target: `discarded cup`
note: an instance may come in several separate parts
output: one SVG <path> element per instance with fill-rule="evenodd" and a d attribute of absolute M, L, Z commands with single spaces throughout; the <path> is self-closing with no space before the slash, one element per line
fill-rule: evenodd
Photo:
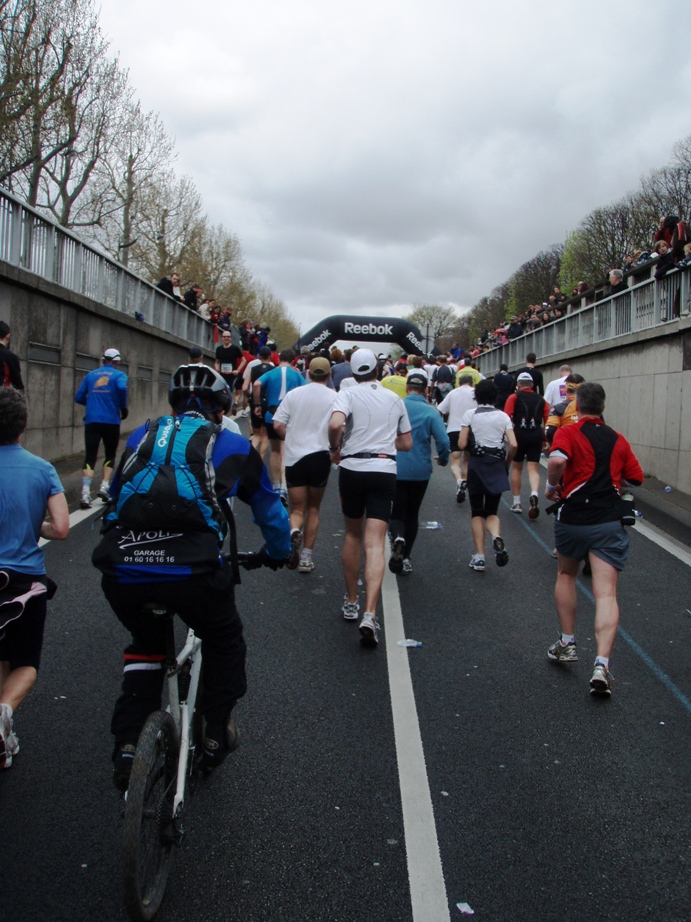
<path fill-rule="evenodd" d="M 438 522 L 434 521 L 422 522 L 419 527 L 423 529 L 434 530 L 442 528 L 442 524 Z"/>
<path fill-rule="evenodd" d="M 397 645 L 401 647 L 421 647 L 423 642 L 412 639 L 406 639 L 397 642 Z"/>
<path fill-rule="evenodd" d="M 672 487 L 670 486 L 665 486 L 664 488 L 664 492 L 669 493 L 673 492 L 672 491 Z"/>

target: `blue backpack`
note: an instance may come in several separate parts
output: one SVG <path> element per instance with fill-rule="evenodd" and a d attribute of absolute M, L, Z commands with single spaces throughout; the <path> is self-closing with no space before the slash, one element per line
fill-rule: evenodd
<path fill-rule="evenodd" d="M 220 507 L 214 488 L 215 477 L 211 457 L 216 437 L 222 427 L 199 417 L 183 416 L 178 417 L 164 416 L 155 421 L 120 472 L 120 490 L 116 505 L 105 516 L 106 524 L 115 524 L 134 530 L 164 529 L 177 532 L 214 532 L 220 548 L 227 531 L 227 521 Z"/>

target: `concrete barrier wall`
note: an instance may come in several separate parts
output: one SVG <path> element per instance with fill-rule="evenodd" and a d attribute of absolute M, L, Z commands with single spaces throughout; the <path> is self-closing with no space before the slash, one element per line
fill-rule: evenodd
<path fill-rule="evenodd" d="M 88 371 L 99 365 L 104 349 L 116 346 L 122 357 L 121 368 L 128 374 L 130 415 L 123 425 L 123 433 L 131 431 L 144 421 L 168 411 L 167 394 L 170 373 L 187 359 L 188 343 L 164 330 L 157 330 L 134 319 L 0 261 L 0 320 L 5 320 L 11 328 L 11 348 L 20 358 L 29 407 L 29 425 L 22 444 L 30 451 L 52 461 L 83 452 L 83 408 L 74 403 L 74 394 Z"/>
<path fill-rule="evenodd" d="M 544 375 L 546 383 L 558 376 L 559 366 L 565 362 L 586 379 L 602 383 L 607 396 L 606 421 L 629 440 L 645 472 L 686 493 L 691 493 L 691 319 L 671 320 L 665 328 L 633 334 L 616 341 L 565 353 L 546 364 L 537 363 Z"/>

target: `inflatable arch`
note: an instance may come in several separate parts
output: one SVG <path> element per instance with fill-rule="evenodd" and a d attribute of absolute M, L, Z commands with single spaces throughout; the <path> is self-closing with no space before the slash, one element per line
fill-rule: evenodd
<path fill-rule="evenodd" d="M 328 348 L 336 341 L 357 342 L 395 342 L 407 353 L 424 355 L 423 339 L 419 329 L 414 324 L 400 318 L 387 318 L 335 315 L 326 318 L 302 336 L 293 344 L 292 349 L 297 352 L 304 350 L 312 352 L 321 348 Z"/>

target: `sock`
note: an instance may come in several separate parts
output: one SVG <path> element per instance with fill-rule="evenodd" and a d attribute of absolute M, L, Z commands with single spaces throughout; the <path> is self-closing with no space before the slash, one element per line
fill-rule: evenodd
<path fill-rule="evenodd" d="M 609 669 L 609 658 L 598 655 L 595 660 L 595 665 L 601 665 L 605 667 L 605 669 Z"/>
<path fill-rule="evenodd" d="M 561 638 L 562 645 L 565 646 L 574 642 L 575 635 L 570 635 L 562 633 Z"/>
<path fill-rule="evenodd" d="M 463 481 L 461 480 L 463 479 L 459 478 L 457 480 L 457 486 L 459 487 L 461 486 Z"/>
<path fill-rule="evenodd" d="M 538 495 L 539 495 L 537 491 L 531 491 L 531 496 L 535 496 L 538 497 Z"/>
<path fill-rule="evenodd" d="M 91 489 L 92 479 L 86 476 L 82 477 L 82 487 L 85 488 Z"/>
<path fill-rule="evenodd" d="M 520 494 L 518 495 L 513 495 L 513 503 L 514 505 L 522 503 L 521 502 L 521 498 Z"/>
<path fill-rule="evenodd" d="M 300 553 L 300 560 L 310 560 L 312 557 L 312 549 L 303 548 Z"/>
<path fill-rule="evenodd" d="M 13 716 L 13 710 L 12 706 L 8 703 L 4 703 L 4 706 L 7 710 L 9 719 L 11 720 Z"/>

